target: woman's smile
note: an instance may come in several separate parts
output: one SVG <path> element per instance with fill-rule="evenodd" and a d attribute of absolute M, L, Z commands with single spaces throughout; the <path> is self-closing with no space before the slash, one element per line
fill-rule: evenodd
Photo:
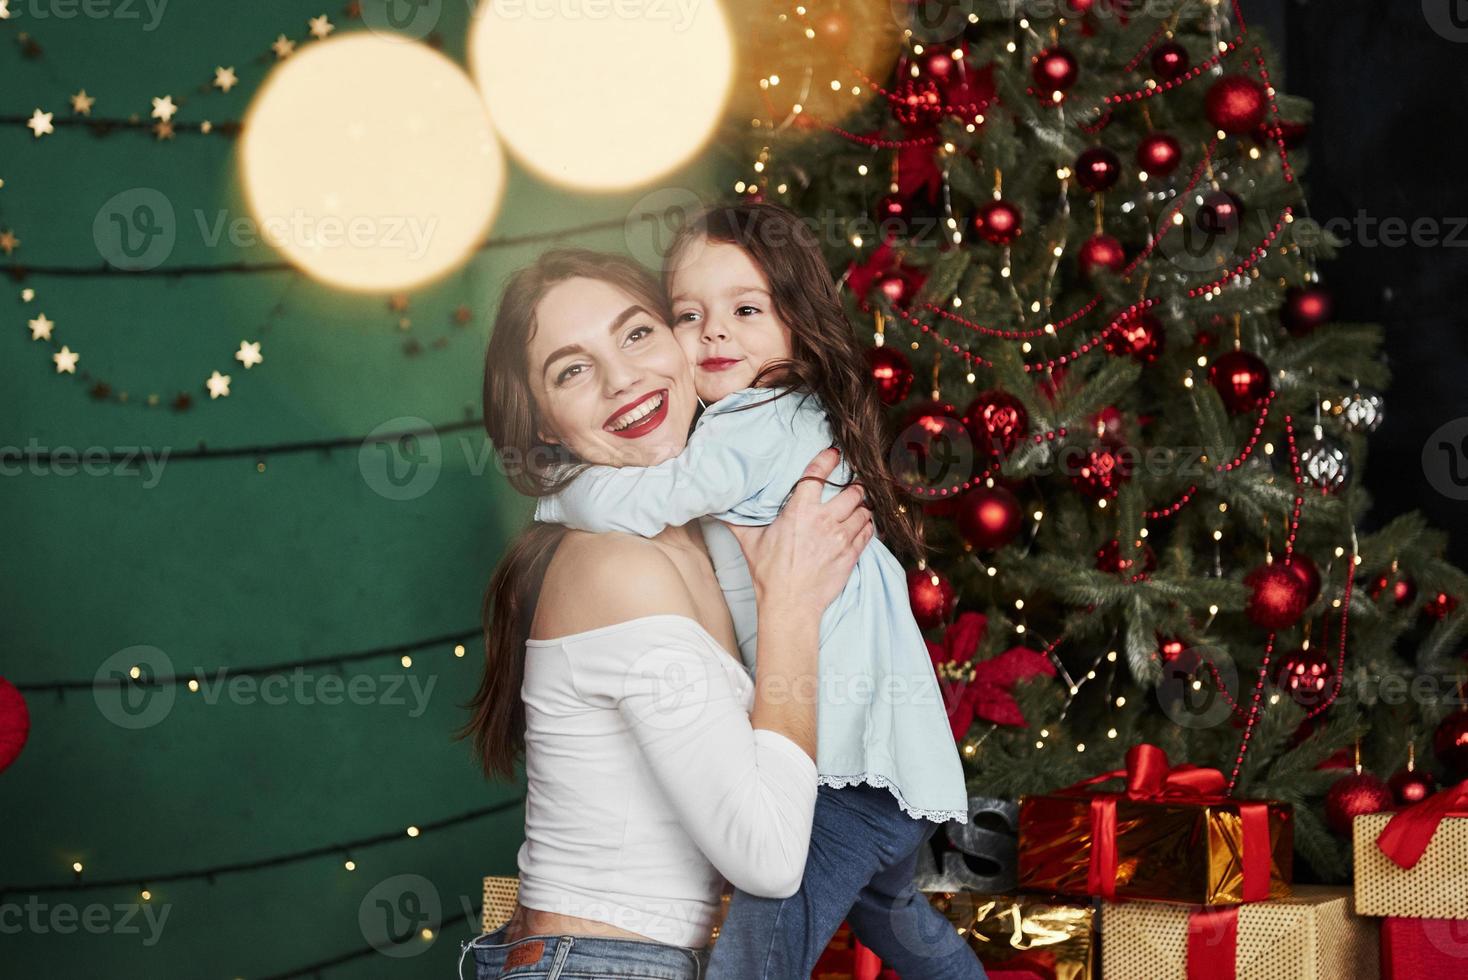
<path fill-rule="evenodd" d="M 663 388 L 641 397 L 617 410 L 602 427 L 607 431 L 622 438 L 635 439 L 657 429 L 667 417 L 667 389 Z"/>

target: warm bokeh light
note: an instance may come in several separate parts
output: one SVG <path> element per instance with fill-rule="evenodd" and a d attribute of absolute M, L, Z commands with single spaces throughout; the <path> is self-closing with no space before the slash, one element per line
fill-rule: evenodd
<path fill-rule="evenodd" d="M 253 101 L 243 127 L 241 146 L 242 179 L 260 239 L 272 244 L 310 275 L 342 288 L 369 291 L 399 289 L 425 283 L 460 265 L 487 232 L 503 193 L 506 166 L 485 108 L 470 79 L 451 60 L 423 45 L 362 33 L 313 43 L 277 66 Z"/>
<path fill-rule="evenodd" d="M 784 132 L 823 132 L 820 123 L 838 124 L 877 96 L 863 76 L 888 82 L 901 48 L 893 19 L 905 10 L 906 0 L 899 5 L 890 0 L 845 0 L 841 3 L 814 3 L 807 6 L 783 0 L 740 0 L 730 13 L 740 44 L 733 112 L 734 121 L 747 124 L 758 118 L 762 129 L 777 128 Z"/>
<path fill-rule="evenodd" d="M 674 4 L 661 0 L 622 0 L 608 4 L 539 4 L 516 0 L 481 0 L 471 30 L 468 50 L 473 73 L 499 134 L 515 157 L 544 178 L 568 186 L 593 190 L 621 190 L 651 181 L 697 156 L 721 119 L 731 87 L 734 59 L 730 29 L 721 5 L 713 0 Z"/>

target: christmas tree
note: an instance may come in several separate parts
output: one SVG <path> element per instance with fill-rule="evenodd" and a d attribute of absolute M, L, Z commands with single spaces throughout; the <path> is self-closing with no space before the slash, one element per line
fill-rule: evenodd
<path fill-rule="evenodd" d="M 1173 759 L 1222 769 L 1232 794 L 1295 803 L 1297 853 L 1321 880 L 1349 875 L 1349 819 L 1468 775 L 1468 716 L 1461 702 L 1466 576 L 1441 558 L 1444 539 L 1413 514 L 1368 531 L 1371 501 L 1358 482 L 1389 380 L 1378 326 L 1345 322 L 1317 268 L 1332 246 L 1311 221 L 1302 179 L 1310 105 L 1271 84 L 1272 51 L 1230 2 L 1108 3 L 1103 0 L 894 3 L 895 20 L 852 1 L 765 10 L 759 17 L 750 166 L 734 193 L 791 206 L 819 231 L 859 329 L 870 334 L 873 381 L 891 410 L 894 470 L 926 518 L 929 555 L 910 575 L 913 609 L 926 629 L 974 793 L 993 797 L 1051 790 L 1121 765 L 1128 746 L 1151 741 Z"/>

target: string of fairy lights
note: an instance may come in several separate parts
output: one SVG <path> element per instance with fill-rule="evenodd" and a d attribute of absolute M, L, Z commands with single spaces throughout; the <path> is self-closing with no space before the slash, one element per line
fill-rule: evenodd
<path fill-rule="evenodd" d="M 522 795 L 457 814 L 354 839 L 243 861 L 224 863 L 189 869 L 159 871 L 106 878 L 89 878 L 85 864 L 79 858 L 70 864 L 71 880 L 0 885 L 0 895 L 6 896 L 77 892 L 124 888 L 136 888 L 139 901 L 154 901 L 156 886 L 201 880 L 213 886 L 222 877 L 299 863 L 322 857 L 336 856 L 347 873 L 359 871 L 358 855 L 370 849 L 405 839 L 416 840 L 429 833 L 454 827 L 487 817 L 517 811 L 525 803 Z"/>
<path fill-rule="evenodd" d="M 189 693 L 199 693 L 202 681 L 217 682 L 236 677 L 253 677 L 270 676 L 321 667 L 339 669 L 347 665 L 387 657 L 396 657 L 405 670 L 414 667 L 413 654 L 419 651 L 451 645 L 454 659 L 463 659 L 466 655 L 465 642 L 480 635 L 480 629 L 476 627 L 423 639 L 322 656 L 244 667 L 220 667 L 166 675 L 154 675 L 146 663 L 134 664 L 120 675 L 78 679 L 20 682 L 13 684 L 22 693 L 54 693 L 62 700 L 66 691 L 120 688 L 159 689 L 172 686 L 185 688 Z"/>

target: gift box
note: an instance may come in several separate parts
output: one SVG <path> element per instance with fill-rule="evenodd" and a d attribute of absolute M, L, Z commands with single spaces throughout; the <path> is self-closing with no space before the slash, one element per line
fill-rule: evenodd
<path fill-rule="evenodd" d="M 1468 919 L 1387 917 L 1382 921 L 1380 934 L 1381 956 L 1381 975 L 1384 980 L 1420 980 L 1425 977 L 1440 980 L 1468 977 Z"/>
<path fill-rule="evenodd" d="M 1423 918 L 1468 918 L 1468 782 L 1446 789 L 1394 815 L 1385 813 L 1358 816 L 1354 823 L 1355 894 L 1357 908 L 1365 915 Z"/>
<path fill-rule="evenodd" d="M 519 884 L 518 877 L 486 876 L 483 880 L 483 894 L 481 930 L 485 934 L 494 932 L 510 920 L 516 907 Z"/>
<path fill-rule="evenodd" d="M 987 896 L 964 892 L 929 893 L 929 899 L 967 941 L 989 973 L 990 979 L 1039 977 L 1043 980 L 1095 980 L 1095 911 L 1092 903 L 1077 903 L 1036 896 Z"/>
<path fill-rule="evenodd" d="M 1220 771 L 1186 765 L 1171 767 L 1161 749 L 1144 744 L 1129 751 L 1126 769 L 1102 774 L 1056 793 L 1023 797 L 1020 805 L 1019 886 L 1025 890 L 1072 896 L 1090 896 L 1214 905 L 1288 898 L 1293 870 L 1293 809 L 1288 803 L 1229 799 L 1224 794 L 1226 784 Z M 1102 785 L 1114 779 L 1126 780 L 1122 791 L 1103 791 Z"/>
<path fill-rule="evenodd" d="M 1148 902 L 1104 902 L 1103 907 L 1102 975 L 1105 980 L 1373 980 L 1380 974 L 1376 923 L 1355 914 L 1348 888 L 1300 886 L 1290 898 L 1223 908 Z"/>

